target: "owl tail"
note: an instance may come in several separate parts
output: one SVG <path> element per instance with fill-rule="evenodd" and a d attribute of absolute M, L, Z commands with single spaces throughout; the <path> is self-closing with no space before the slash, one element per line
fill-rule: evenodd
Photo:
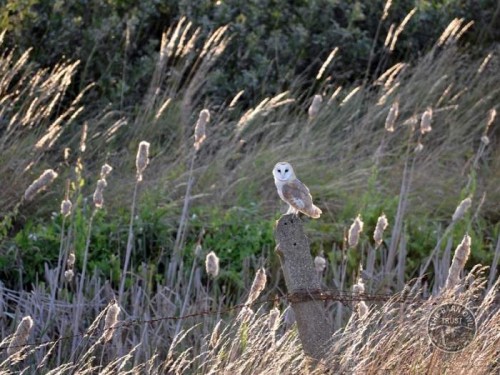
<path fill-rule="evenodd" d="M 314 205 L 312 205 L 310 210 L 307 213 L 307 215 L 313 218 L 319 218 L 322 213 L 322 210 L 318 207 Z"/>

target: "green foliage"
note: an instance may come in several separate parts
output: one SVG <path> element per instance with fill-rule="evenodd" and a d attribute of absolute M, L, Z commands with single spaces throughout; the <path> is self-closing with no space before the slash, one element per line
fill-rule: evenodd
<path fill-rule="evenodd" d="M 245 89 L 244 100 L 249 103 L 257 99 L 289 88 L 299 83 L 305 87 L 314 85 L 314 77 L 331 50 L 338 46 L 341 52 L 327 72 L 334 77 L 337 83 L 343 84 L 364 78 L 369 60 L 373 74 L 403 58 L 418 56 L 425 48 L 434 42 L 452 19 L 458 17 L 475 20 L 476 24 L 468 40 L 486 42 L 499 39 L 497 20 L 494 20 L 495 0 L 467 1 L 419 1 L 417 13 L 400 36 L 395 52 L 389 54 L 382 47 L 392 22 L 397 26 L 415 5 L 414 1 L 406 0 L 393 2 L 386 19 L 377 31 L 386 0 L 378 0 L 368 3 L 357 0 L 332 1 L 328 0 L 255 0 L 243 2 L 238 0 L 185 2 L 148 0 L 144 1 L 129 0 L 73 2 L 58 0 L 9 0 L 0 10 L 0 28 L 9 31 L 6 37 L 12 46 L 17 46 L 22 51 L 34 46 L 33 59 L 44 67 L 54 65 L 63 58 L 82 61 L 82 68 L 75 87 L 81 89 L 91 82 L 97 82 L 101 106 L 116 100 L 122 106 L 134 105 L 144 93 L 154 67 L 154 62 L 162 32 L 182 16 L 186 16 L 206 34 L 218 27 L 229 24 L 233 40 L 209 81 L 206 91 L 212 102 L 223 102 L 240 90 Z M 372 56 L 372 44 L 377 48 Z"/>

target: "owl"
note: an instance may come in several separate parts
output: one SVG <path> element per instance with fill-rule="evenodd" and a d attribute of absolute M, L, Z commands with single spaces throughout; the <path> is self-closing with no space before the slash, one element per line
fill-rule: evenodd
<path fill-rule="evenodd" d="M 300 180 L 296 178 L 293 168 L 288 162 L 278 162 L 273 169 L 273 174 L 278 193 L 281 199 L 289 205 L 289 208 L 287 214 L 291 213 L 295 214 L 302 213 L 313 218 L 319 218 L 322 212 L 321 209 L 313 204 L 312 197 L 309 190 Z"/>

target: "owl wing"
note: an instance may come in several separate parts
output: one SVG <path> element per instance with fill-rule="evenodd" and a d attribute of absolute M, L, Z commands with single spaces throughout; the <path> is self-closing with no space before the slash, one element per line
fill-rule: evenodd
<path fill-rule="evenodd" d="M 313 205 L 312 198 L 310 194 L 309 190 L 300 180 L 296 179 L 283 185 L 282 189 L 282 193 L 284 198 L 286 202 L 294 208 L 302 212 L 307 214 L 311 209 Z"/>

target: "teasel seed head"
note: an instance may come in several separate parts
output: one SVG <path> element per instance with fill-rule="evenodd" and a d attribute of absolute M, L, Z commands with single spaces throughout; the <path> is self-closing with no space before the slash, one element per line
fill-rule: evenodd
<path fill-rule="evenodd" d="M 420 130 L 421 134 L 429 133 L 432 129 L 431 125 L 433 113 L 432 108 L 429 107 L 422 115 L 420 125 Z"/>
<path fill-rule="evenodd" d="M 452 216 L 452 221 L 456 221 L 462 218 L 466 212 L 467 212 L 471 205 L 472 201 L 470 197 L 468 197 L 463 200 L 460 203 L 456 208 L 455 212 Z"/>
<path fill-rule="evenodd" d="M 207 254 L 205 263 L 206 269 L 207 274 L 213 278 L 217 277 L 219 273 L 219 259 L 213 251 L 211 251 L 211 252 Z"/>
<path fill-rule="evenodd" d="M 385 123 L 385 129 L 389 132 L 394 132 L 395 128 L 395 123 L 397 119 L 399 111 L 399 102 L 396 100 L 391 106 L 387 115 Z"/>
<path fill-rule="evenodd" d="M 382 214 L 378 219 L 374 233 L 373 238 L 377 247 L 382 243 L 383 239 L 383 234 L 385 230 L 388 226 L 388 222 L 385 214 Z"/>
<path fill-rule="evenodd" d="M 7 349 L 7 353 L 9 356 L 14 354 L 22 349 L 22 346 L 26 344 L 33 326 L 33 319 L 29 316 L 25 316 L 18 325 L 16 330 Z"/>
<path fill-rule="evenodd" d="M 252 284 L 248 298 L 246 302 L 246 304 L 252 304 L 259 296 L 264 289 L 265 288 L 267 279 L 266 274 L 264 268 L 259 268 L 261 269 L 258 269 Z"/>
<path fill-rule="evenodd" d="M 316 94 L 313 98 L 312 102 L 308 110 L 308 114 L 310 119 L 311 119 L 315 118 L 318 114 L 320 110 L 323 100 L 322 95 L 318 94 Z"/>
<path fill-rule="evenodd" d="M 138 181 L 142 181 L 142 177 L 143 173 L 147 166 L 149 162 L 149 151 L 150 143 L 149 143 L 145 141 L 141 141 L 139 145 L 138 150 L 136 157 L 137 180 Z"/>
<path fill-rule="evenodd" d="M 466 233 L 462 241 L 456 249 L 451 265 L 449 269 L 449 273 L 445 285 L 445 289 L 450 289 L 457 285 L 460 278 L 460 273 L 463 269 L 467 261 L 470 254 L 471 240 L 470 236 Z"/>
<path fill-rule="evenodd" d="M 326 259 L 321 255 L 317 255 L 314 259 L 314 263 L 316 272 L 321 273 L 325 270 L 326 266 Z"/>
<path fill-rule="evenodd" d="M 70 200 L 66 199 L 64 199 L 61 203 L 61 214 L 65 217 L 69 216 L 71 214 L 72 204 Z"/>
<path fill-rule="evenodd" d="M 348 233 L 348 243 L 349 247 L 354 247 L 358 244 L 359 238 L 360 233 L 363 231 L 363 226 L 364 224 L 362 220 L 360 215 L 358 215 L 351 226 Z"/>
<path fill-rule="evenodd" d="M 55 171 L 51 169 L 47 169 L 41 174 L 39 178 L 32 182 L 32 183 L 26 190 L 24 194 L 24 199 L 27 201 L 31 201 L 34 197 L 38 193 L 46 188 L 56 179 L 58 175 Z"/>
<path fill-rule="evenodd" d="M 105 323 L 102 338 L 102 342 L 105 343 L 111 340 L 115 331 L 118 320 L 118 316 L 120 312 L 120 308 L 116 302 L 112 301 L 109 307 L 105 317 Z"/>
<path fill-rule="evenodd" d="M 208 109 L 202 109 L 204 110 L 200 111 L 199 117 L 196 123 L 195 127 L 194 136 L 195 140 L 194 145 L 195 150 L 198 151 L 205 140 L 206 138 L 206 126 L 207 124 L 210 120 L 210 113 Z"/>

